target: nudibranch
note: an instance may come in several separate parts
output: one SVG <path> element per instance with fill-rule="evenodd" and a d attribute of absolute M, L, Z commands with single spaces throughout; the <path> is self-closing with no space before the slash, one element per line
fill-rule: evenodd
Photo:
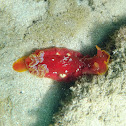
<path fill-rule="evenodd" d="M 65 48 L 59 48 L 55 47 L 47 49 L 40 50 L 36 50 L 35 52 L 28 56 L 25 56 L 17 60 L 13 65 L 13 69 L 18 72 L 22 72 L 27 70 L 32 74 L 37 76 L 41 78 L 42 77 L 52 78 L 53 80 L 60 81 L 64 81 L 68 82 L 76 80 L 78 77 L 83 75 L 84 74 L 104 74 L 108 69 L 107 63 L 108 64 L 110 57 L 110 56 L 106 51 L 102 50 L 97 46 L 96 45 L 97 50 L 97 54 L 95 56 L 91 57 L 87 55 L 88 56 L 85 56 L 79 52 L 75 51 Z"/>

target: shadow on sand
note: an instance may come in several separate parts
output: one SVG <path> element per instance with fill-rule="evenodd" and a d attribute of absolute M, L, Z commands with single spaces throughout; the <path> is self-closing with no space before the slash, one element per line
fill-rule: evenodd
<path fill-rule="evenodd" d="M 46 94 L 39 107 L 34 109 L 30 111 L 30 115 L 32 116 L 33 115 L 37 116 L 37 120 L 35 124 L 31 124 L 30 126 L 47 126 L 51 123 L 53 114 L 58 111 L 58 109 L 60 106 L 60 101 L 67 97 L 69 95 L 70 95 L 69 87 L 75 83 L 66 83 L 58 82 L 54 81 L 54 85 L 53 83 L 49 90 Z"/>

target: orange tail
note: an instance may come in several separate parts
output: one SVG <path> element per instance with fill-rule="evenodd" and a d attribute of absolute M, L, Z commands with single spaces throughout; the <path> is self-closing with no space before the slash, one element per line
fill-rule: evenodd
<path fill-rule="evenodd" d="M 13 69 L 18 72 L 22 72 L 27 71 L 27 69 L 25 63 L 25 59 L 28 57 L 26 56 L 19 58 L 18 60 L 13 63 Z"/>

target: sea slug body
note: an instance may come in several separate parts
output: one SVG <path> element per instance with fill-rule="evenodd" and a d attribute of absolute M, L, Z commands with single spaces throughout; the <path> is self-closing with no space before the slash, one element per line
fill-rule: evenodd
<path fill-rule="evenodd" d="M 108 69 L 107 65 L 109 61 L 110 56 L 106 51 L 102 50 L 97 46 L 96 45 L 97 51 L 97 55 L 96 55 L 93 57 L 88 56 L 84 56 L 79 52 L 75 51 L 65 48 L 57 48 L 57 47 L 46 49 L 41 50 L 37 50 L 33 53 L 30 55 L 26 57 L 26 56 L 19 59 L 13 64 L 13 69 L 18 72 L 22 72 L 28 70 L 30 73 L 39 77 L 43 77 L 52 78 L 53 80 L 60 81 L 64 81 L 68 82 L 76 80 L 78 77 L 83 75 L 84 74 L 104 74 L 107 70 Z"/>

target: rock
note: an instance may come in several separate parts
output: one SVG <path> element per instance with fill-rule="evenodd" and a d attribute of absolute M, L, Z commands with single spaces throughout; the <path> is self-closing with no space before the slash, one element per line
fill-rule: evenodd
<path fill-rule="evenodd" d="M 55 114 L 53 118 L 54 120 L 54 126 L 90 126 L 94 125 L 94 126 L 98 125 L 111 126 L 116 126 L 120 125 L 122 126 L 126 125 L 125 114 L 126 116 L 126 87 L 126 35 L 126 27 L 124 26 L 117 31 L 115 33 L 110 42 L 111 46 L 109 46 L 108 48 L 110 52 L 111 53 L 112 53 L 108 71 L 109 72 L 104 75 L 98 76 L 85 76 L 76 82 L 74 86 L 70 87 L 71 92 L 71 96 L 68 97 L 65 102 L 62 102 L 62 107 L 59 112 Z M 112 46 L 116 46 L 114 50 L 110 50 L 110 48 L 109 47 L 113 47 Z"/>

